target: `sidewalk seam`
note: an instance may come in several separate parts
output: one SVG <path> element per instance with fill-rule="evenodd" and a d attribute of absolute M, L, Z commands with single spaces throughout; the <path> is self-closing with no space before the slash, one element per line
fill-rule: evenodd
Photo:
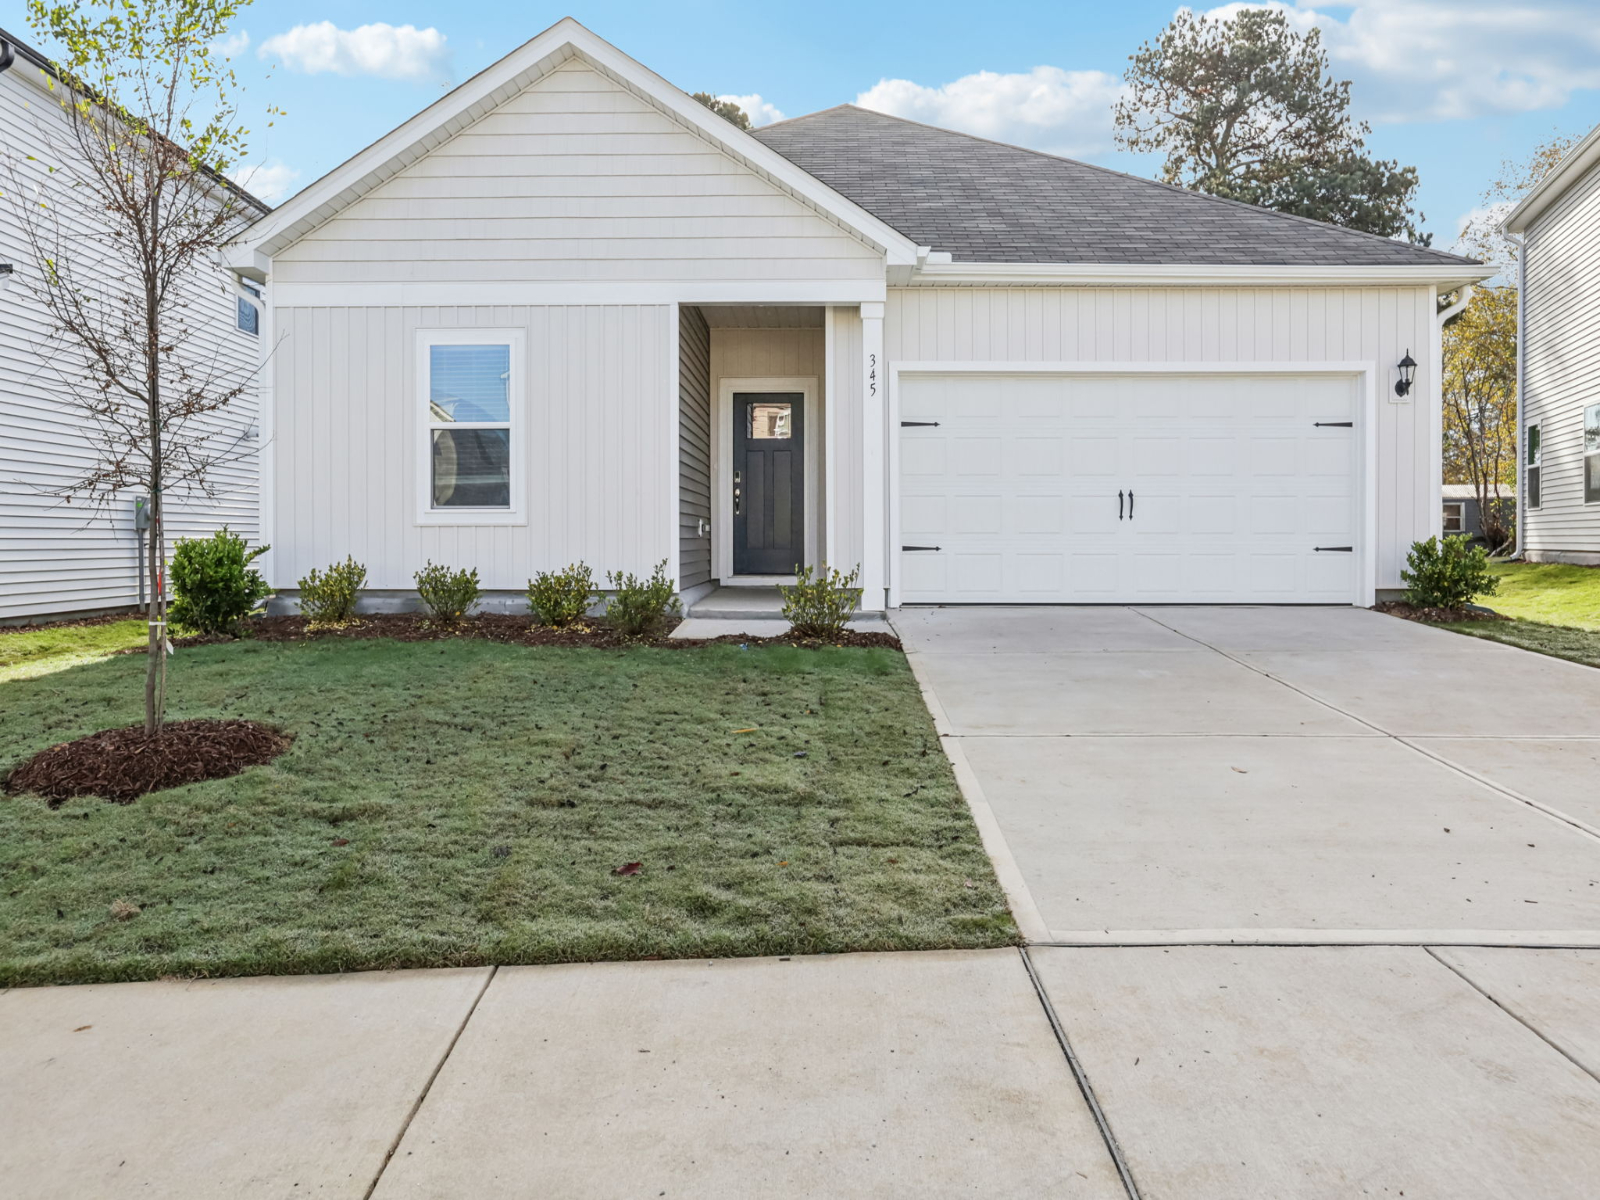
<path fill-rule="evenodd" d="M 1072 1048 L 1067 1034 L 1035 968 L 1026 947 L 1019 947 L 1018 952 L 1055 1037 L 1116 1169 L 1129 1200 L 1142 1200 L 1129 1165 L 1082 1065 Z"/>
<path fill-rule="evenodd" d="M 369 1185 L 363 1194 L 363 1200 L 370 1200 L 379 1185 L 387 1167 L 403 1141 L 413 1121 L 429 1094 L 433 1085 L 447 1062 L 498 971 L 498 965 L 491 965 L 483 983 L 445 1049 L 408 1112 Z"/>
<path fill-rule="evenodd" d="M 1503 1004 L 1462 970 L 1438 954 L 1432 946 L 1424 946 L 1424 950 L 1436 961 L 1459 978 L 1503 1013 L 1527 1029 L 1557 1053 L 1600 1085 L 1600 1076 L 1547 1036 L 1529 1021 Z"/>

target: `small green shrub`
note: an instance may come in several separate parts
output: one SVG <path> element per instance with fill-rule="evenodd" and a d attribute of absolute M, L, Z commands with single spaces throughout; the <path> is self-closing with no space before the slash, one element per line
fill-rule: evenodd
<path fill-rule="evenodd" d="M 301 612 L 312 626 L 345 624 L 353 620 L 358 595 L 366 580 L 366 568 L 348 555 L 345 562 L 332 564 L 323 574 L 314 569 L 298 582 Z"/>
<path fill-rule="evenodd" d="M 1400 573 L 1407 587 L 1406 601 L 1414 606 L 1453 609 L 1462 609 L 1480 596 L 1494 594 L 1499 581 L 1490 571 L 1487 551 L 1463 535 L 1415 542 L 1408 555 L 1408 568 Z"/>
<path fill-rule="evenodd" d="M 482 594 L 477 570 L 452 570 L 445 566 L 433 564 L 429 559 L 424 568 L 415 573 L 414 578 L 419 596 L 436 621 L 442 624 L 454 624 L 476 604 Z"/>
<path fill-rule="evenodd" d="M 171 622 L 199 634 L 238 634 L 242 621 L 256 610 L 261 601 L 272 593 L 268 583 L 249 564 L 268 550 L 266 546 L 247 551 L 245 540 L 224 527 L 206 539 L 179 539 L 168 570 L 174 595 L 168 612 Z"/>
<path fill-rule="evenodd" d="M 590 568 L 581 561 L 560 570 L 540 573 L 528 582 L 527 595 L 530 610 L 541 624 L 552 627 L 565 627 L 579 621 L 586 615 L 596 593 L 595 582 Z"/>
<path fill-rule="evenodd" d="M 859 565 L 848 574 L 824 566 L 819 568 L 805 567 L 797 569 L 795 585 L 779 585 L 778 589 L 783 599 L 782 614 L 795 634 L 806 638 L 835 639 L 843 632 L 848 621 L 860 604 L 862 589 L 856 586 L 860 573 Z"/>
<path fill-rule="evenodd" d="M 630 573 L 608 573 L 608 579 L 615 592 L 606 609 L 607 619 L 627 637 L 640 637 L 655 632 L 668 615 L 679 611 L 680 606 L 672 581 L 666 577 L 666 559 L 654 568 L 648 579 L 641 580 Z"/>

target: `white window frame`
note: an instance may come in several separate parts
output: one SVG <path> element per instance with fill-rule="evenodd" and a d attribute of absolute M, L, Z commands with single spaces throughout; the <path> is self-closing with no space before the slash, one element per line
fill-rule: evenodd
<path fill-rule="evenodd" d="M 1528 509 L 1537 511 L 1543 508 L 1542 452 L 1543 448 L 1542 422 L 1530 422 L 1525 432 L 1526 445 L 1525 460 L 1520 477 Z M 1530 485 L 1533 471 L 1539 472 L 1538 503 L 1533 501 L 1534 489 Z"/>
<path fill-rule="evenodd" d="M 235 334 L 248 338 L 253 342 L 259 342 L 264 323 L 265 307 L 264 285 L 248 280 L 236 280 L 230 288 L 224 288 L 233 303 L 232 329 Z M 238 314 L 238 307 L 241 300 L 253 306 L 256 312 L 256 331 L 252 332 L 244 329 L 239 325 Z"/>
<path fill-rule="evenodd" d="M 497 526 L 526 524 L 525 425 L 525 330 L 520 328 L 430 328 L 417 331 L 415 385 L 409 398 L 414 411 L 416 453 L 414 459 L 417 526 Z M 454 345 L 509 345 L 509 377 L 508 382 L 510 473 L 509 508 L 435 508 L 432 503 L 432 433 L 438 429 L 502 428 L 501 422 L 464 422 L 436 423 L 430 418 L 431 372 L 431 348 Z"/>
<path fill-rule="evenodd" d="M 1597 424 L 1600 424 L 1600 404 L 1585 405 L 1581 412 L 1582 427 L 1580 431 L 1580 445 L 1582 449 L 1582 458 L 1581 462 L 1582 472 L 1580 483 L 1585 504 L 1600 504 L 1600 493 L 1591 498 L 1588 485 L 1591 469 L 1590 459 L 1600 459 L 1600 444 L 1591 450 L 1588 445 L 1588 431 L 1589 427 L 1588 414 L 1591 410 L 1597 410 L 1596 415 Z"/>
<path fill-rule="evenodd" d="M 1447 535 L 1465 533 L 1465 501 L 1444 501 L 1441 528 L 1442 532 Z M 1456 522 L 1456 528 L 1452 530 L 1448 526 L 1448 517 L 1453 512 Z"/>

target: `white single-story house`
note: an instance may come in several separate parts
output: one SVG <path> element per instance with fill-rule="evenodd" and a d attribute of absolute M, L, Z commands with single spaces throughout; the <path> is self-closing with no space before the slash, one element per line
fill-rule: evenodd
<path fill-rule="evenodd" d="M 69 499 L 66 492 L 98 463 L 91 417 L 73 401 L 62 377 L 76 357 L 50 334 L 49 322 L 27 284 L 39 269 L 18 209 L 30 184 L 42 184 L 70 141 L 69 122 L 61 107 L 62 86 L 47 57 L 0 29 L 0 624 L 17 624 L 130 609 L 143 597 L 143 528 L 135 513 L 145 497 L 129 492 L 98 508 L 81 493 Z M 177 485 L 166 491 L 166 541 L 208 535 L 224 525 L 255 542 L 260 504 L 257 488 L 255 399 L 250 395 L 207 419 L 225 452 L 211 472 L 211 492 Z M 209 368 L 217 380 L 247 380 L 259 361 L 259 289 L 214 263 L 190 281 L 190 317 L 206 341 Z M 61 214 L 65 230 L 83 234 L 75 243 L 78 269 L 87 276 L 103 262 L 105 279 L 121 278 L 122 270 L 92 233 L 94 222 L 84 199 Z M 269 211 L 268 206 L 234 186 L 233 191 L 255 215 Z"/>
<path fill-rule="evenodd" d="M 667 568 L 690 603 L 717 585 L 779 580 L 801 563 L 861 568 L 866 610 L 921 603 L 1203 602 L 1364 604 L 1398 587 L 1408 546 L 1440 530 L 1439 298 L 1489 273 L 1453 255 L 1241 205 L 1072 161 L 844 106 L 745 133 L 569 18 L 528 42 L 264 217 L 236 244 L 229 264 L 267 290 L 262 538 L 271 542 L 270 581 L 288 589 L 307 571 L 351 554 L 368 566 L 373 603 L 408 591 L 425 560 L 478 569 L 487 588 L 513 598 L 533 572 L 582 559 L 598 570 Z"/>
<path fill-rule="evenodd" d="M 1535 185 L 1507 217 L 1503 228 L 1520 238 L 1519 275 L 1521 486 L 1518 532 L 1520 553 L 1528 560 L 1600 565 L 1600 126 L 1596 127 Z"/>

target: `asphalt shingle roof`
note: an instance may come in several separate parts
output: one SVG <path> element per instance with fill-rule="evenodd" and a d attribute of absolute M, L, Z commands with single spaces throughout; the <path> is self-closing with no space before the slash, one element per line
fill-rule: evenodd
<path fill-rule="evenodd" d="M 1099 167 L 844 105 L 753 130 L 758 139 L 918 244 L 951 253 L 955 262 L 1180 265 L 1287 265 L 1292 266 L 1459 265 L 1473 261 L 1450 254 L 1218 198 Z"/>

